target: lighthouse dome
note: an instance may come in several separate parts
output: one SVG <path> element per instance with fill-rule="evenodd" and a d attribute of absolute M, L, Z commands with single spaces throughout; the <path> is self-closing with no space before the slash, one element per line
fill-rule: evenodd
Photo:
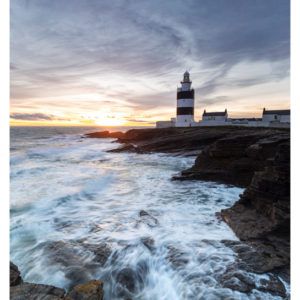
<path fill-rule="evenodd" d="M 189 76 L 190 75 L 188 71 L 187 70 L 184 74 L 184 76 Z"/>

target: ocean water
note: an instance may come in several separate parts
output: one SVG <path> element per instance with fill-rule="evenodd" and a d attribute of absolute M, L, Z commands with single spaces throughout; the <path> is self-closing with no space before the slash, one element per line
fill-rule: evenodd
<path fill-rule="evenodd" d="M 282 299 L 256 290 L 247 295 L 221 286 L 217 279 L 235 259 L 235 253 L 220 241 L 224 239 L 237 240 L 236 236 L 227 225 L 216 218 L 215 213 L 224 208 L 232 206 L 244 189 L 209 182 L 195 181 L 171 181 L 172 176 L 193 165 L 194 158 L 176 157 L 164 154 L 106 153 L 107 150 L 119 147 L 112 139 L 83 139 L 82 134 L 100 129 L 84 127 L 68 128 L 42 127 L 38 128 L 24 127 L 11 127 L 10 195 L 10 245 L 11 261 L 18 265 L 24 281 L 49 284 L 67 289 L 78 283 L 94 279 L 99 279 L 104 282 L 105 299 L 147 299 L 151 300 L 202 299 Z M 112 250 L 103 266 L 93 250 L 100 245 Z M 251 274 L 257 280 L 267 275 L 258 276 Z M 126 280 L 127 288 L 122 284 Z"/>

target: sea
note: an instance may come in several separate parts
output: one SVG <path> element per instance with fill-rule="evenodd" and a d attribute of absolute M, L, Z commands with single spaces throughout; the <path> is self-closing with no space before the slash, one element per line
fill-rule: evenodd
<path fill-rule="evenodd" d="M 239 240 L 226 223 L 217 218 L 215 213 L 232 206 L 244 189 L 237 187 L 202 181 L 172 181 L 172 176 L 193 165 L 195 157 L 182 157 L 159 153 L 147 154 L 123 153 L 110 153 L 106 151 L 121 146 L 112 139 L 100 139 L 84 138 L 84 134 L 106 129 L 98 127 L 11 127 L 10 132 L 10 260 L 18 266 L 24 281 L 52 285 L 68 290 L 76 284 L 99 278 L 104 284 L 104 299 L 161 300 L 204 299 L 283 299 L 265 292 L 254 290 L 249 294 L 223 287 L 217 279 L 236 258 L 236 254 L 223 244 L 222 240 Z M 103 262 L 94 251 L 100 244 L 110 251 L 107 260 Z M 265 275 L 248 274 L 256 281 L 269 276 Z M 127 127 L 108 129 L 114 131 L 127 131 Z"/>

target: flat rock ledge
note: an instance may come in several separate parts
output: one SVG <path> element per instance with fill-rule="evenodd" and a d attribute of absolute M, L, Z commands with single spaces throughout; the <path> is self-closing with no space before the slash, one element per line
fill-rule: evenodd
<path fill-rule="evenodd" d="M 102 300 L 104 295 L 103 286 L 101 282 L 97 280 L 93 280 L 89 282 L 82 284 L 77 285 L 71 289 L 68 293 L 63 289 L 48 285 L 31 283 L 27 282 L 23 282 L 20 273 L 17 266 L 10 261 L 10 299 L 15 300 L 57 300 L 61 299 L 68 300 Z"/>

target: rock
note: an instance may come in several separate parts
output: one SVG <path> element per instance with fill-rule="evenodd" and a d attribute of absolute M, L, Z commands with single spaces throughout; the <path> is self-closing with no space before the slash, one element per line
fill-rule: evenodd
<path fill-rule="evenodd" d="M 111 248 L 105 243 L 102 243 L 98 244 L 82 244 L 82 248 L 83 247 L 93 252 L 95 256 L 93 260 L 98 263 L 100 263 L 101 266 L 105 266 L 104 265 L 111 254 L 112 252 Z"/>
<path fill-rule="evenodd" d="M 141 241 L 145 246 L 146 247 L 151 251 L 155 250 L 154 249 L 154 240 L 151 238 L 147 237 L 143 237 L 142 239 L 141 237 Z"/>
<path fill-rule="evenodd" d="M 104 294 L 103 287 L 103 283 L 97 280 L 93 280 L 89 282 L 83 284 L 79 284 L 73 287 L 68 293 L 65 298 L 65 290 L 49 285 L 23 282 L 19 272 L 18 267 L 11 262 L 10 265 L 10 299 L 15 300 L 57 300 L 61 299 L 70 300 L 102 300 Z M 78 270 L 79 274 L 83 270 Z"/>
<path fill-rule="evenodd" d="M 105 243 L 95 244 L 91 244 L 80 241 L 69 242 L 57 241 L 53 241 L 45 244 L 43 246 L 44 251 L 46 255 L 56 263 L 58 263 L 66 267 L 75 266 L 85 266 L 85 261 L 81 258 L 82 252 L 87 250 L 93 253 L 95 256 L 93 259 L 94 262 L 100 263 L 101 266 L 103 266 L 112 252 L 111 248 Z"/>
<path fill-rule="evenodd" d="M 103 283 L 97 280 L 93 280 L 87 283 L 77 285 L 69 291 L 65 299 L 66 300 L 102 300 L 104 295 L 103 287 Z"/>
<path fill-rule="evenodd" d="M 220 139 L 238 132 L 243 135 L 260 132 L 267 132 L 267 129 L 262 130 L 255 128 L 247 128 L 219 127 L 207 128 L 196 127 L 192 128 L 165 128 L 143 129 L 135 129 L 127 131 L 122 137 L 117 140 L 118 143 L 122 143 L 127 145 L 134 144 L 135 148 L 130 149 L 138 153 L 148 153 L 155 152 L 172 153 L 178 155 L 190 156 L 191 155 L 198 155 L 204 147 Z M 119 148 L 116 152 L 129 151 L 125 148 Z M 274 132 L 277 130 L 273 129 L 271 130 Z"/>
<path fill-rule="evenodd" d="M 97 275 L 97 270 L 105 264 L 112 251 L 106 243 L 96 244 L 89 244 L 79 240 L 77 241 L 68 242 L 58 241 L 53 241 L 42 244 L 44 255 L 51 264 L 59 264 L 60 269 L 70 281 L 68 288 L 71 288 L 80 283 L 89 281 Z"/>
<path fill-rule="evenodd" d="M 147 212 L 148 211 L 141 210 L 139 214 L 143 223 L 147 224 L 150 227 L 155 227 L 159 224 L 158 220 Z"/>
<path fill-rule="evenodd" d="M 100 132 L 97 132 L 89 133 L 84 136 L 86 138 L 121 138 L 125 135 L 124 134 L 123 132 L 115 132 L 104 131 Z"/>
<path fill-rule="evenodd" d="M 187 170 L 181 172 L 181 176 L 175 176 L 174 179 L 185 180 L 195 179 L 204 180 L 208 180 L 230 184 L 242 187 L 247 187 L 250 183 L 256 171 L 262 171 L 269 163 L 268 159 L 272 158 L 276 151 L 276 147 L 281 143 L 286 142 L 289 138 L 289 133 L 280 133 L 268 130 L 262 131 L 238 131 L 234 132 L 230 135 L 217 140 L 213 143 L 204 148 L 200 155 L 198 155 L 193 167 Z"/>
<path fill-rule="evenodd" d="M 172 264 L 173 266 L 177 268 L 182 266 L 188 263 L 188 259 L 185 257 L 185 253 L 176 247 L 171 245 L 168 245 L 167 247 L 168 251 L 168 255 L 167 257 Z"/>
<path fill-rule="evenodd" d="M 273 270 L 282 267 L 288 267 L 290 263 L 290 190 L 290 175 L 289 171 L 290 159 L 290 148 L 288 143 L 278 144 L 275 157 L 263 171 L 255 173 L 251 183 L 240 197 L 240 200 L 235 203 L 231 208 L 222 210 L 221 213 L 223 218 L 241 240 L 245 241 L 255 249 L 252 252 L 240 254 L 240 256 L 250 267 L 255 269 L 255 272 L 261 273 Z"/>
<path fill-rule="evenodd" d="M 144 283 L 148 274 L 149 270 L 147 263 L 144 261 L 139 261 L 135 269 L 127 267 L 122 269 L 121 271 L 116 274 L 116 281 L 121 285 L 126 288 L 129 292 L 134 293 L 143 289 L 144 285 Z"/>
<path fill-rule="evenodd" d="M 130 292 L 134 293 L 136 286 L 135 282 L 136 280 L 136 275 L 134 271 L 130 268 L 123 268 L 118 274 L 116 278 L 117 282 L 128 289 Z"/>
<path fill-rule="evenodd" d="M 23 282 L 23 281 L 20 275 L 20 272 L 17 266 L 11 262 L 10 263 L 10 286 L 15 286 Z"/>
<path fill-rule="evenodd" d="M 138 152 L 137 148 L 133 145 L 131 144 L 127 144 L 125 145 L 115 149 L 109 150 L 106 152 L 111 152 L 115 153 L 122 152 L 127 152 L 131 153 L 130 152 L 134 153 Z"/>
<path fill-rule="evenodd" d="M 10 299 L 13 300 L 53 300 L 64 299 L 65 290 L 53 286 L 41 284 L 37 284 L 25 282 L 15 286 L 10 287 Z"/>
<path fill-rule="evenodd" d="M 238 274 L 228 274 L 219 278 L 220 282 L 221 282 L 223 287 L 226 288 L 244 293 L 249 293 L 255 288 L 255 284 L 254 281 L 249 280 L 249 278 L 244 278 L 242 274 L 236 273 Z"/>
<path fill-rule="evenodd" d="M 285 297 L 286 297 L 286 291 L 285 287 L 281 281 L 279 279 L 272 275 L 269 275 L 270 279 L 269 280 L 265 279 L 261 279 L 260 282 L 261 285 L 257 287 L 257 289 L 263 292 L 271 293 L 272 294 L 276 296 Z"/>

